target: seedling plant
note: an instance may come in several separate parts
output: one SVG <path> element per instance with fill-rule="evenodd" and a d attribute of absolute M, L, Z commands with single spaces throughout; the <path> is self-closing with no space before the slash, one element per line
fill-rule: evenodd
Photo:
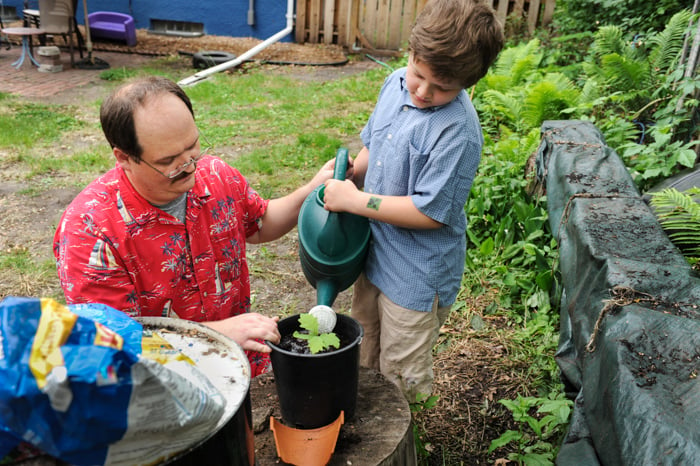
<path fill-rule="evenodd" d="M 293 336 L 298 339 L 307 341 L 310 350 L 313 355 L 333 348 L 338 349 L 340 346 L 340 340 L 334 332 L 322 333 L 319 334 L 319 325 L 316 317 L 307 313 L 303 313 L 299 315 L 299 325 L 307 332 L 295 331 Z"/>

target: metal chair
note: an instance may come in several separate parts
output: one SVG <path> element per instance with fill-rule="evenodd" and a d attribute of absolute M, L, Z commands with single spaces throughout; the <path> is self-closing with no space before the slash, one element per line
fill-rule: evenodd
<path fill-rule="evenodd" d="M 23 27 L 34 27 L 39 28 L 40 24 L 39 20 L 40 18 L 40 14 L 37 2 L 32 2 L 25 0 L 23 3 L 22 18 L 23 16 Z"/>
<path fill-rule="evenodd" d="M 78 29 L 74 11 L 77 0 L 39 0 L 39 26 L 45 31 L 47 35 L 61 35 L 69 47 L 71 66 L 75 65 L 73 36 L 75 33 L 78 43 L 78 48 L 81 58 L 83 57 L 82 50 L 82 37 Z"/>

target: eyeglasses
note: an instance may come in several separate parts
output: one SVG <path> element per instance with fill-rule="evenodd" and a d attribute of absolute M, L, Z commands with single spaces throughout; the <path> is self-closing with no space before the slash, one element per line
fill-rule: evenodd
<path fill-rule="evenodd" d="M 196 170 L 196 163 L 204 157 L 208 153 L 212 150 L 212 146 L 206 138 L 205 136 L 200 133 L 200 137 L 199 142 L 204 141 L 204 146 L 198 155 L 191 157 L 189 161 L 183 163 L 174 169 L 166 173 L 163 172 L 145 160 L 141 159 L 144 163 L 165 177 L 172 180 L 184 172 L 193 164 Z"/>

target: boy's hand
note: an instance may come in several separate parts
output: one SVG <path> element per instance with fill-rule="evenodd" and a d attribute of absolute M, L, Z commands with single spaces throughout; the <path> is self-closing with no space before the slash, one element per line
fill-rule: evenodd
<path fill-rule="evenodd" d="M 353 182 L 349 178 L 343 181 L 332 179 L 325 181 L 324 200 L 324 207 L 326 210 L 339 212 L 350 211 L 351 206 L 359 191 Z"/>

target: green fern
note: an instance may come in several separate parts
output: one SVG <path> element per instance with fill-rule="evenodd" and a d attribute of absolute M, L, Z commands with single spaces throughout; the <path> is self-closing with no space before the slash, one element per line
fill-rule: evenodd
<path fill-rule="evenodd" d="M 532 84 L 529 88 L 523 105 L 522 118 L 526 128 L 533 128 L 538 127 L 546 120 L 550 120 L 567 119 L 566 111 L 576 106 L 580 94 L 571 81 L 565 75 L 558 73 L 549 73 L 543 77 L 541 81 Z"/>
<path fill-rule="evenodd" d="M 655 209 L 658 220 L 672 241 L 693 261 L 697 262 L 700 258 L 700 188 L 695 187 L 683 192 L 681 192 L 674 188 L 669 188 L 652 194 L 651 204 Z"/>
<path fill-rule="evenodd" d="M 649 64 L 645 61 L 635 59 L 628 55 L 621 55 L 615 53 L 602 56 L 600 62 L 606 83 L 611 89 L 624 92 L 645 89 L 647 94 L 649 93 L 648 88 L 652 83 L 652 79 Z"/>
<path fill-rule="evenodd" d="M 624 55 L 628 48 L 628 44 L 623 38 L 623 32 L 621 28 L 616 26 L 603 26 L 598 29 L 594 36 L 594 42 L 591 49 L 593 56 L 599 59 L 606 55 L 613 54 Z"/>
<path fill-rule="evenodd" d="M 497 61 L 491 69 L 488 75 L 483 78 L 479 83 L 479 89 L 494 89 L 503 92 L 507 92 L 510 88 L 524 84 L 530 81 L 533 75 L 539 73 L 538 69 L 543 57 L 543 53 L 540 48 L 540 42 L 536 38 L 527 43 L 504 49 L 499 56 Z"/>
<path fill-rule="evenodd" d="M 662 32 L 649 38 L 649 42 L 652 46 L 649 55 L 652 71 L 666 73 L 674 68 L 680 56 L 686 32 L 692 15 L 689 10 L 683 10 L 672 17 Z"/>
<path fill-rule="evenodd" d="M 625 39 L 622 28 L 615 26 L 603 26 L 595 34 L 591 52 L 591 59 L 582 66 L 588 78 L 600 83 L 607 93 L 616 93 L 618 99 L 611 99 L 610 102 L 632 111 L 645 106 L 651 99 L 653 89 L 657 88 L 675 68 L 679 59 L 688 25 L 692 15 L 689 10 L 683 10 L 673 16 L 662 32 L 631 42 Z"/>
<path fill-rule="evenodd" d="M 499 121 L 505 124 L 512 128 L 517 128 L 522 110 L 522 96 L 514 93 L 507 94 L 496 90 L 487 90 L 481 96 L 484 102 L 483 108 L 485 109 L 485 112 L 492 114 L 501 120 Z"/>

